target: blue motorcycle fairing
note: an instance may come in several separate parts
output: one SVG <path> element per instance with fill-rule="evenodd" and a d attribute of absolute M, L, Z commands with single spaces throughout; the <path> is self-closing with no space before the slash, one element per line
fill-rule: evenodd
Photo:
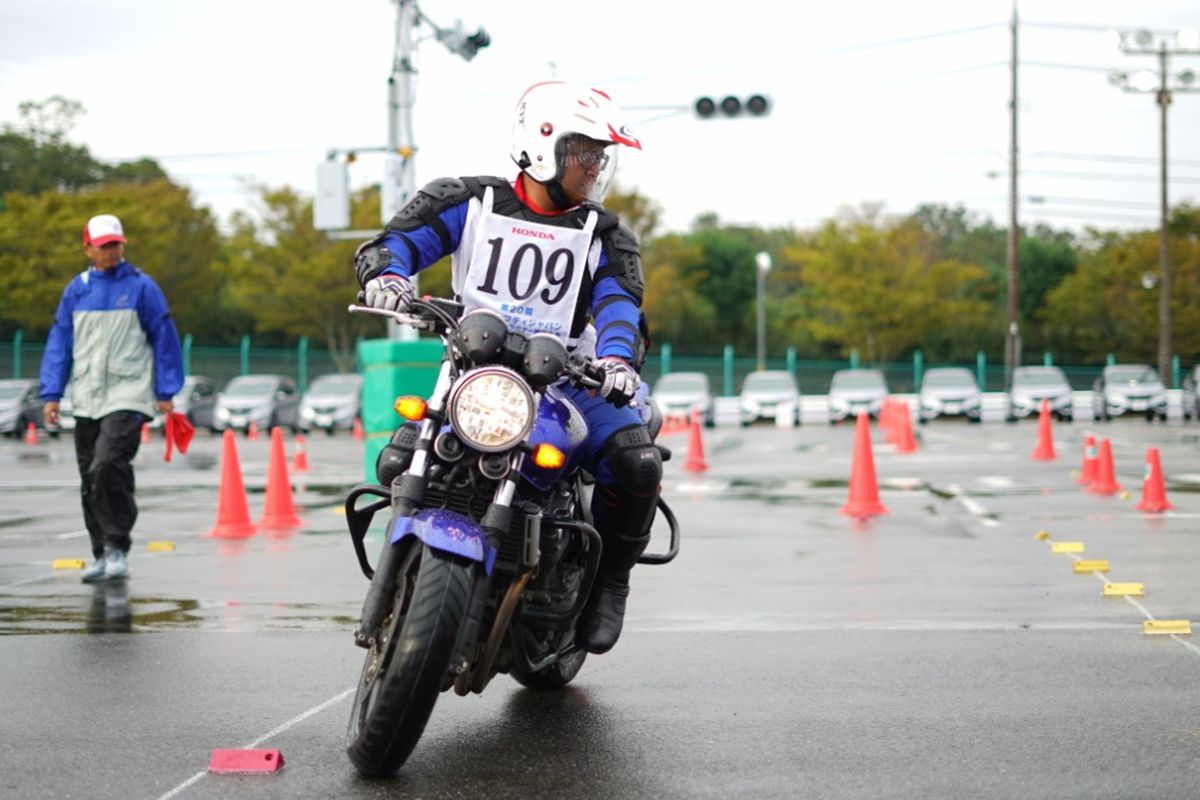
<path fill-rule="evenodd" d="M 389 541 L 394 544 L 406 536 L 413 535 L 430 548 L 458 555 L 482 563 L 487 574 L 491 575 L 497 551 L 488 544 L 483 530 L 479 525 L 461 514 L 443 509 L 422 509 L 412 516 L 395 519 L 391 524 L 388 534 Z"/>
<path fill-rule="evenodd" d="M 538 407 L 533 429 L 529 437 L 530 442 L 536 444 L 546 443 L 558 448 L 567 457 L 562 468 L 545 468 L 537 466 L 530 458 L 524 461 L 520 471 L 521 475 L 539 490 L 546 491 L 553 487 L 565 473 L 578 467 L 577 461 L 582 451 L 580 445 L 587 441 L 588 429 L 586 419 L 570 400 L 563 395 L 558 387 L 553 385 L 547 388 Z"/>

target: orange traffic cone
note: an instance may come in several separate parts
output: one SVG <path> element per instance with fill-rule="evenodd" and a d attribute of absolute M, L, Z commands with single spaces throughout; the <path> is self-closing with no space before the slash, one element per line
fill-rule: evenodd
<path fill-rule="evenodd" d="M 1148 447 L 1146 455 L 1146 461 L 1141 502 L 1135 507 L 1141 510 L 1151 512 L 1162 512 L 1174 507 L 1166 498 L 1163 474 L 1161 466 L 1159 450 L 1155 447 Z"/>
<path fill-rule="evenodd" d="M 1097 464 L 1097 452 L 1095 438 L 1092 434 L 1086 434 L 1084 442 L 1084 452 L 1080 474 L 1078 482 L 1085 486 L 1089 485 L 1096 480 Z"/>
<path fill-rule="evenodd" d="M 915 452 L 918 448 L 913 431 L 911 417 L 907 403 L 902 401 L 896 405 L 895 415 L 899 432 L 895 443 L 897 451 L 903 453 Z"/>
<path fill-rule="evenodd" d="M 288 475 L 281 428 L 276 427 L 271 430 L 270 451 L 264 513 L 259 522 L 259 527 L 266 529 L 289 529 L 298 527 L 302 524 L 300 518 L 296 515 L 293 500 L 292 489 Z"/>
<path fill-rule="evenodd" d="M 860 519 L 888 512 L 880 501 L 874 466 L 868 414 L 859 412 L 857 419 L 855 445 L 850 476 L 849 496 L 847 504 L 840 509 L 841 513 Z"/>
<path fill-rule="evenodd" d="M 24 441 L 27 445 L 35 445 L 39 442 L 36 423 L 30 421 L 27 425 Z"/>
<path fill-rule="evenodd" d="M 223 435 L 222 469 L 217 520 L 216 525 L 205 537 L 227 539 L 241 539 L 253 536 L 256 530 L 250 520 L 247 498 L 239 463 L 233 430 L 227 428 Z"/>
<path fill-rule="evenodd" d="M 141 444 L 148 444 L 151 440 L 151 432 L 149 423 L 144 423 L 141 429 Z"/>
<path fill-rule="evenodd" d="M 248 424 L 246 436 L 248 440 L 259 440 L 259 430 L 256 422 L 252 420 Z"/>
<path fill-rule="evenodd" d="M 693 410 L 691 418 L 690 426 L 690 435 L 687 459 L 683 468 L 690 472 L 705 472 L 708 468 L 704 454 L 701 433 L 701 423 L 698 411 Z"/>
<path fill-rule="evenodd" d="M 1031 458 L 1038 460 L 1053 460 L 1057 458 L 1053 442 L 1051 419 L 1048 399 L 1043 398 L 1041 402 L 1038 425 L 1037 444 Z"/>
<path fill-rule="evenodd" d="M 310 467 L 306 454 L 306 439 L 303 434 L 297 434 L 295 438 L 296 448 L 292 463 L 292 470 L 296 472 L 304 472 L 309 471 Z"/>
<path fill-rule="evenodd" d="M 898 443 L 903 434 L 901 426 L 899 401 L 888 399 L 880 413 L 879 427 L 883 430 L 885 442 L 894 444 Z"/>
<path fill-rule="evenodd" d="M 353 422 L 352 433 L 353 439 L 356 441 L 361 441 L 365 439 L 365 434 L 361 419 L 359 417 L 355 417 Z"/>
<path fill-rule="evenodd" d="M 1109 495 L 1119 492 L 1123 487 L 1116 482 L 1114 472 L 1114 467 L 1110 441 L 1106 436 L 1100 439 L 1096 478 L 1088 487 L 1088 491 L 1095 493 Z"/>

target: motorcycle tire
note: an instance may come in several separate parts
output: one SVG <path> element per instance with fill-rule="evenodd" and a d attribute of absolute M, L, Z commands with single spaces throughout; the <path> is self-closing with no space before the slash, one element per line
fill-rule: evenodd
<path fill-rule="evenodd" d="M 348 730 L 347 755 L 363 777 L 389 776 L 401 767 L 415 747 L 430 716 L 446 675 L 459 627 L 464 618 L 472 581 L 472 562 L 429 548 L 412 538 L 397 575 L 397 591 L 376 643 L 370 648 L 355 695 Z"/>
<path fill-rule="evenodd" d="M 514 667 L 510 673 L 516 681 L 527 688 L 543 691 L 548 691 L 561 689 L 571 682 L 581 669 L 588 653 L 582 649 L 576 651 L 560 659 L 549 666 L 535 672 L 526 672 Z"/>

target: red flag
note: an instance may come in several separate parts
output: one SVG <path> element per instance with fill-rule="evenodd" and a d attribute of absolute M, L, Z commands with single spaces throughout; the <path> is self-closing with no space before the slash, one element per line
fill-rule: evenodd
<path fill-rule="evenodd" d="M 179 452 L 185 454 L 195 431 L 194 427 L 188 420 L 185 414 L 177 412 L 172 412 L 166 417 L 165 428 L 166 449 L 164 456 L 164 461 L 171 461 L 173 446 L 178 448 Z"/>

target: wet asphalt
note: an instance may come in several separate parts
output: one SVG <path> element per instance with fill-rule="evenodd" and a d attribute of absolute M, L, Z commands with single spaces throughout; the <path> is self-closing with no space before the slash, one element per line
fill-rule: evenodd
<path fill-rule="evenodd" d="M 526 691 L 502 674 L 479 696 L 442 695 L 414 756 L 393 780 L 358 779 L 342 750 L 350 696 L 363 656 L 350 640 L 366 585 L 343 529 L 339 498 L 362 474 L 362 444 L 345 435 L 308 437 L 309 472 L 292 474 L 300 530 L 235 541 L 206 538 L 217 517 L 220 438 L 200 434 L 188 456 L 163 463 L 161 437 L 144 446 L 138 461 L 139 519 L 128 582 L 93 588 L 80 583 L 77 570 L 50 568 L 55 559 L 88 557 L 70 441 L 0 441 L 0 794 L 16 798 L 473 798 L 478 797 L 1185 798 L 1200 792 L 1200 640 L 1143 634 L 1146 619 L 1200 621 L 1200 426 L 1173 421 L 1054 424 L 1057 460 L 1035 462 L 1036 424 L 938 422 L 919 428 L 920 450 L 902 454 L 873 429 L 873 462 L 885 514 L 861 522 L 844 515 L 856 430 L 808 419 L 798 430 L 720 428 L 702 432 L 704 472 L 684 471 L 692 436 L 681 430 L 661 439 L 676 450 L 663 484 L 686 534 L 680 556 L 671 565 L 635 569 L 626 633 L 612 654 L 590 658 L 573 685 L 557 694 Z M 1110 436 L 1121 495 L 1090 495 L 1076 482 L 1085 430 Z M 276 775 L 218 775 L 205 772 L 215 748 L 279 748 L 286 764 Z M 237 442 L 252 519 L 262 515 L 269 448 L 266 439 Z M 1173 511 L 1151 515 L 1138 509 L 1147 446 L 1159 447 Z M 1104 581 L 1144 583 L 1144 597 L 1104 597 Z M 1075 574 L 1080 559 L 1109 561 L 1108 574 Z M 1054 554 L 1053 543 L 1082 541 L 1084 553 Z M 148 552 L 150 541 L 172 542 L 174 551 Z"/>

